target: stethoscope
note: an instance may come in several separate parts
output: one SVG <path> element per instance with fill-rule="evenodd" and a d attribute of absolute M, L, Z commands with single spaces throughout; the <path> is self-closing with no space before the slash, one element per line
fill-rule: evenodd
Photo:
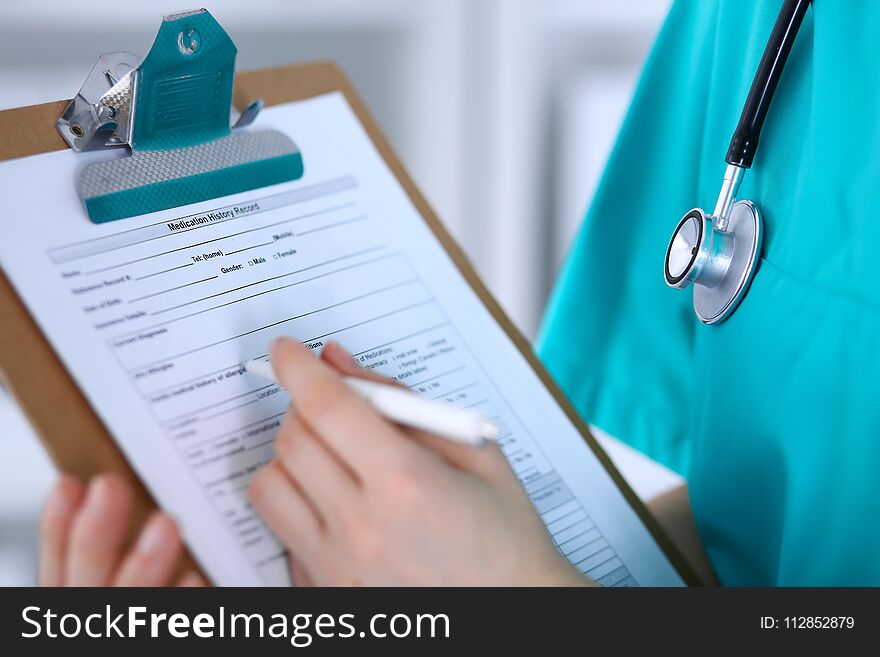
<path fill-rule="evenodd" d="M 760 132 L 783 68 L 811 0 L 785 0 L 768 41 L 725 158 L 727 165 L 721 190 L 711 217 L 698 207 L 690 210 L 678 223 L 666 252 L 664 271 L 665 282 L 671 287 L 683 289 L 694 283 L 693 304 L 697 317 L 705 324 L 714 324 L 722 321 L 734 311 L 745 295 L 757 267 L 762 241 L 762 219 L 757 207 L 748 200 L 735 200 L 746 168 L 750 168 L 757 148 Z"/>

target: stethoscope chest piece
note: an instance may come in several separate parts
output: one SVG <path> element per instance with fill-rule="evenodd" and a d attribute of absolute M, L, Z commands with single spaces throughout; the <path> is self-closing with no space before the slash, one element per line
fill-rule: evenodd
<path fill-rule="evenodd" d="M 722 231 L 699 209 L 692 210 L 685 215 L 672 237 L 667 252 L 665 273 L 666 281 L 670 286 L 681 288 L 694 284 L 693 304 L 696 315 L 703 324 L 719 323 L 734 311 L 746 293 L 756 270 L 762 242 L 762 223 L 758 210 L 751 202 L 744 200 L 733 203 L 729 210 L 726 226 Z"/>
<path fill-rule="evenodd" d="M 713 286 L 695 285 L 693 304 L 699 320 L 705 324 L 713 324 L 723 320 L 734 311 L 746 293 L 756 270 L 760 253 L 762 237 L 762 227 L 761 218 L 757 207 L 746 199 L 733 204 L 730 211 L 728 229 L 723 233 L 725 242 L 729 242 L 730 249 L 722 249 L 727 262 L 725 271 Z M 721 234 L 716 229 L 715 240 Z"/>
<path fill-rule="evenodd" d="M 705 324 L 720 323 L 735 310 L 748 290 L 759 261 L 762 238 L 762 221 L 758 209 L 748 200 L 737 201 L 736 197 L 745 170 L 751 167 L 762 126 L 784 65 L 811 0 L 785 0 L 770 36 L 725 158 L 727 166 L 716 205 L 711 215 L 697 208 L 686 213 L 676 227 L 666 251 L 664 270 L 665 281 L 670 287 L 684 289 L 693 285 L 693 307 L 700 321 Z"/>

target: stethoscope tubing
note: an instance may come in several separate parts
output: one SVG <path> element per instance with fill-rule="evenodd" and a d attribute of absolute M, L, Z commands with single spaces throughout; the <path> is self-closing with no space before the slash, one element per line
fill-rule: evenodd
<path fill-rule="evenodd" d="M 751 167 L 765 118 L 789 54 L 806 13 L 812 0 L 785 0 L 772 30 L 752 83 L 738 123 L 731 139 L 725 160 L 728 164 L 747 169 Z"/>

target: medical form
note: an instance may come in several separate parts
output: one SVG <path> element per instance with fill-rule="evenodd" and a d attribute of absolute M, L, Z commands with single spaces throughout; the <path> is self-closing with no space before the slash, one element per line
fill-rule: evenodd
<path fill-rule="evenodd" d="M 476 409 L 499 426 L 503 450 L 560 551 L 582 572 L 608 586 L 681 585 L 681 578 L 572 423 L 465 280 L 376 150 L 342 94 L 333 93 L 264 110 L 259 124 L 286 132 L 301 147 L 306 171 L 301 180 L 99 226 L 89 223 L 74 190 L 75 173 L 86 163 L 109 155 L 60 152 L 0 163 L 0 264 L 48 339 L 159 504 L 178 519 L 189 548 L 216 583 L 226 585 L 284 585 L 290 582 L 285 550 L 247 503 L 250 477 L 273 456 L 273 440 L 290 401 L 282 389 L 242 370 L 241 361 L 263 357 L 272 338 L 289 334 L 318 352 L 330 339 L 340 342 L 362 366 L 393 378 L 420 395 L 455 406 Z"/>

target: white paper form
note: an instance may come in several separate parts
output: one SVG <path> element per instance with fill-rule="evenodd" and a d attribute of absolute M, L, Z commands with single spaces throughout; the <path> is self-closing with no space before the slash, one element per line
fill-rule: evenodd
<path fill-rule="evenodd" d="M 266 109 L 257 124 L 286 132 L 302 149 L 306 170 L 302 180 L 104 225 L 90 224 L 73 189 L 79 167 L 107 154 L 52 153 L 0 164 L 0 263 L 57 352 L 161 506 L 179 517 L 187 544 L 218 584 L 288 584 L 289 576 L 283 548 L 247 504 L 246 490 L 250 476 L 273 456 L 273 440 L 288 403 L 285 391 L 241 370 L 240 361 L 263 356 L 272 338 L 290 334 L 318 351 L 330 339 L 340 341 L 363 366 L 391 376 L 420 394 L 455 406 L 476 408 L 500 426 L 504 451 L 562 553 L 581 570 L 605 585 L 679 585 L 683 582 L 585 442 L 450 260 L 378 153 L 340 93 Z"/>

